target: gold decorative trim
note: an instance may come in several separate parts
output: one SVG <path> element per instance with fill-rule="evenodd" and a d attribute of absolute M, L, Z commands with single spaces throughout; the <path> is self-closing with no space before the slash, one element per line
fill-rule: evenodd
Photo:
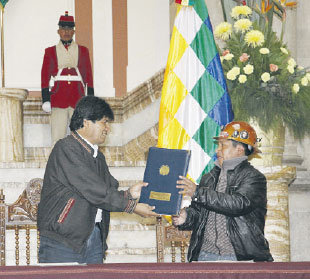
<path fill-rule="evenodd" d="M 151 199 L 163 201 L 170 201 L 171 199 L 171 193 L 166 193 L 151 191 L 150 194 L 149 198 Z"/>

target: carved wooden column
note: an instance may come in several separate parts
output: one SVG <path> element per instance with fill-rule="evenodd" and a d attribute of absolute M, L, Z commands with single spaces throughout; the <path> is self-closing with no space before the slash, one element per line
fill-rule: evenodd
<path fill-rule="evenodd" d="M 0 88 L 0 125 L 1 129 L 0 138 L 0 162 L 5 162 L 24 161 L 23 131 L 23 102 L 26 98 L 28 94 L 28 91 L 24 89 Z"/>
<path fill-rule="evenodd" d="M 164 262 L 164 228 L 163 224 L 162 217 L 157 217 L 156 220 L 157 220 L 156 229 L 157 248 L 157 262 Z"/>
<path fill-rule="evenodd" d="M 6 223 L 5 216 L 5 197 L 3 193 L 3 191 L 1 188 L 0 193 L 0 264 L 1 266 L 5 266 L 5 232 L 6 226 L 5 221 Z"/>

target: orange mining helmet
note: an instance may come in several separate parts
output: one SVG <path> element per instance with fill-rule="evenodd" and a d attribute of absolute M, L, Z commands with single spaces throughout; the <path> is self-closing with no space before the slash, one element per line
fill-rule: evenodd
<path fill-rule="evenodd" d="M 262 152 L 257 148 L 257 135 L 255 131 L 252 126 L 245 122 L 238 121 L 234 121 L 227 124 L 226 125 L 218 137 L 213 137 L 213 138 L 218 140 L 223 139 L 233 140 L 239 142 L 252 146 L 254 149 L 254 153 L 258 153 Z"/>

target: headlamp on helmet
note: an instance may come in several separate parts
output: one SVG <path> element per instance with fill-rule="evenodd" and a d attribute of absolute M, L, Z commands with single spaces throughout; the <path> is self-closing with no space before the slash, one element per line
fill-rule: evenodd
<path fill-rule="evenodd" d="M 252 126 L 245 122 L 240 122 L 234 121 L 236 122 L 231 122 L 226 125 L 218 137 L 214 137 L 214 139 L 220 140 L 222 139 L 233 140 L 237 142 L 243 143 L 248 145 L 249 150 L 251 151 L 254 149 L 253 153 L 260 153 L 260 151 L 257 147 L 257 136 L 255 131 Z"/>

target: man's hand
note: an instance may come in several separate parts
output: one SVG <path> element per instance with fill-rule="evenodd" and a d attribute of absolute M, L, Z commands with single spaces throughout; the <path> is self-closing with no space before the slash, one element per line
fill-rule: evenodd
<path fill-rule="evenodd" d="M 141 190 L 143 186 L 144 187 L 148 185 L 148 183 L 142 182 L 143 183 L 139 183 L 129 188 L 131 189 L 129 189 L 131 196 L 135 199 L 139 199 L 141 194 Z"/>
<path fill-rule="evenodd" d="M 187 213 L 186 213 L 185 209 L 182 209 L 179 215 L 180 216 L 172 216 L 172 222 L 174 226 L 178 226 L 184 224 L 184 221 L 185 223 L 187 217 Z"/>
<path fill-rule="evenodd" d="M 152 211 L 153 210 L 155 209 L 155 206 L 151 206 L 147 204 L 142 203 L 138 203 L 135 208 L 133 212 L 143 217 L 159 216 L 160 215 Z"/>
<path fill-rule="evenodd" d="M 195 192 L 197 187 L 196 184 L 187 178 L 183 176 L 179 176 L 180 180 L 177 181 L 177 185 L 176 188 L 182 189 L 184 190 L 179 191 L 179 194 L 182 194 L 187 195 L 191 197 L 193 196 Z"/>

